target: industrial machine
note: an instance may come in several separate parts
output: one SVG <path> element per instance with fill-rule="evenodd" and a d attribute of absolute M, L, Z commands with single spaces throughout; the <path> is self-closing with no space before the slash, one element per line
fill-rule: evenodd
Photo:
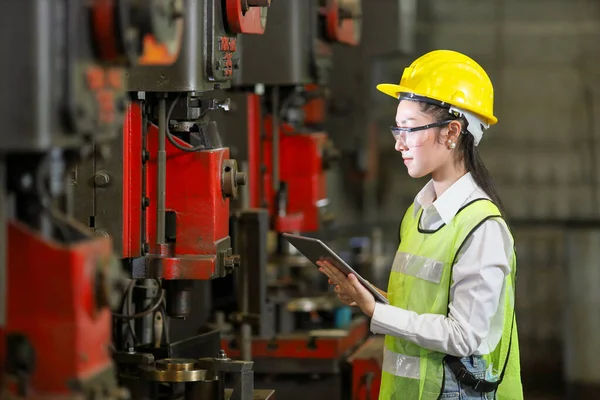
<path fill-rule="evenodd" d="M 0 30 L 2 34 L 1 90 L 4 95 L 0 109 L 4 134 L 0 143 L 1 162 L 0 219 L 0 364 L 0 398 L 65 399 L 84 398 L 107 399 L 123 398 L 126 394 L 118 386 L 111 356 L 111 308 L 120 298 L 121 269 L 113 255 L 110 238 L 91 235 L 88 229 L 71 218 L 72 198 L 67 171 L 77 162 L 93 154 L 106 156 L 105 147 L 120 131 L 127 106 L 125 67 L 171 62 L 180 50 L 177 30 L 181 25 L 181 15 L 171 1 L 110 1 L 24 0 L 16 2 L 3 2 L 0 8 Z"/>
<path fill-rule="evenodd" d="M 220 346 L 220 332 L 205 330 L 189 316 L 210 307 L 210 293 L 202 283 L 217 278 L 225 277 L 240 266 L 240 255 L 233 252 L 229 229 L 230 199 L 236 198 L 240 187 L 246 183 L 246 177 L 230 154 L 212 114 L 228 108 L 228 100 L 215 100 L 215 92 L 229 87 L 241 65 L 238 46 L 239 35 L 262 35 L 265 31 L 270 0 L 180 0 L 184 23 L 180 32 L 182 43 L 178 58 L 168 65 L 139 65 L 128 70 L 125 82 L 133 100 L 127 109 L 122 138 L 110 145 L 111 159 L 104 160 L 97 157 L 78 167 L 75 191 L 75 214 L 80 221 L 85 221 L 97 236 L 113 238 L 117 256 L 132 279 L 124 292 L 118 311 L 113 312 L 115 356 L 120 384 L 129 389 L 134 398 L 155 398 L 165 396 L 171 398 L 215 399 L 230 398 L 234 400 L 273 399 L 273 391 L 255 391 L 253 387 L 253 365 L 251 361 L 230 359 Z"/>
<path fill-rule="evenodd" d="M 233 248 L 240 256 L 244 267 L 237 272 L 237 280 L 214 281 L 215 325 L 225 332 L 221 347 L 233 358 L 253 361 L 258 384 L 272 386 L 287 399 L 314 397 L 317 390 L 320 397 L 347 398 L 341 374 L 345 358 L 368 335 L 367 319 L 350 317 L 351 311 L 338 302 L 322 275 L 279 236 L 284 232 L 314 233 L 326 227 L 333 220 L 327 197 L 325 173 L 338 154 L 324 129 L 328 107 L 328 84 L 332 70 L 332 49 L 334 45 L 356 46 L 360 41 L 361 3 L 356 0 L 288 0 L 274 2 L 269 10 L 269 28 L 262 37 L 245 36 L 239 40 L 240 68 L 234 80 L 234 87 L 226 96 L 231 100 L 229 112 L 222 113 L 219 122 L 225 129 L 225 138 L 240 166 L 250 177 L 232 216 Z M 325 379 L 309 380 L 318 373 Z M 311 382 L 297 383 L 298 376 Z"/>

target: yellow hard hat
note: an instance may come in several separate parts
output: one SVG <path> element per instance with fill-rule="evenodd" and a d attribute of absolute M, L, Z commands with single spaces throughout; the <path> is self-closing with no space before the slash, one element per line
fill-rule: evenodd
<path fill-rule="evenodd" d="M 401 80 L 399 84 L 378 84 L 376 89 L 397 99 L 402 94 L 410 94 L 425 97 L 439 102 L 443 105 L 454 106 L 477 115 L 490 125 L 495 125 L 498 121 L 493 112 L 494 90 L 490 78 L 482 67 L 470 57 L 455 51 L 445 50 L 435 50 L 420 57 L 404 70 Z"/>

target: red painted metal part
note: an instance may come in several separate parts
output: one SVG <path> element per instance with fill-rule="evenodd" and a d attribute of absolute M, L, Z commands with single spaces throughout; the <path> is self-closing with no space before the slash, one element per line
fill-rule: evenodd
<path fill-rule="evenodd" d="M 353 46 L 357 46 L 360 41 L 360 33 L 354 19 L 350 18 L 340 18 L 340 8 L 343 7 L 354 8 L 360 5 L 360 0 L 328 0 L 326 11 L 326 28 L 327 36 L 330 41 Z"/>
<path fill-rule="evenodd" d="M 227 20 L 229 28 L 233 33 L 252 34 L 263 34 L 266 26 L 261 21 L 261 11 L 262 7 L 250 7 L 244 14 L 242 7 L 242 2 L 245 0 L 226 0 L 226 8 Z"/>
<path fill-rule="evenodd" d="M 248 133 L 248 163 L 249 173 L 247 185 L 249 189 L 250 208 L 260 208 L 262 203 L 260 185 L 261 173 L 260 169 L 262 156 L 260 158 L 261 144 L 261 113 L 260 96 L 256 94 L 247 94 L 247 111 Z"/>
<path fill-rule="evenodd" d="M 146 176 L 147 194 L 151 202 L 146 210 L 146 217 L 151 254 L 149 263 L 150 269 L 159 272 L 164 279 L 209 279 L 213 276 L 217 266 L 217 242 L 229 237 L 229 200 L 224 196 L 222 184 L 223 162 L 229 158 L 229 148 L 224 148 L 194 152 L 185 152 L 178 149 L 168 141 L 166 145 L 167 160 L 166 179 L 166 210 L 176 212 L 176 241 L 173 245 L 156 247 L 156 196 L 158 136 L 158 128 L 154 125 L 149 125 L 147 135 L 147 140 L 150 159 L 147 164 Z M 175 138 L 183 146 L 192 147 L 188 144 Z"/>
<path fill-rule="evenodd" d="M 319 210 L 317 206 L 318 201 L 326 198 L 326 181 L 322 159 L 323 149 L 328 136 L 324 133 L 295 133 L 290 125 L 282 124 L 280 131 L 280 158 L 280 179 L 288 184 L 288 199 L 287 220 L 275 226 L 279 226 L 280 232 L 289 232 L 291 227 L 300 227 L 296 231 L 308 232 L 318 230 L 320 225 Z M 266 172 L 263 176 L 263 185 L 271 216 L 276 217 L 274 200 L 275 196 L 271 182 L 272 177 L 271 118 L 267 116 L 265 123 L 266 139 L 263 143 L 262 161 L 266 166 Z M 297 221 L 301 217 L 301 222 Z"/>
<path fill-rule="evenodd" d="M 349 329 L 348 335 L 343 337 L 311 337 L 307 333 L 284 335 L 279 336 L 274 339 L 267 339 L 253 338 L 252 345 L 252 358 L 282 358 L 317 359 L 338 359 L 362 342 L 368 333 L 368 321 L 361 319 L 353 324 Z M 233 347 L 231 340 L 226 339 L 222 339 L 221 343 L 221 347 L 230 357 L 235 358 L 240 357 L 240 351 L 237 346 Z"/>
<path fill-rule="evenodd" d="M 0 329 L 0 363 L 5 361 L 5 335 L 15 333 L 25 335 L 35 350 L 36 366 L 29 384 L 37 397 L 48 396 L 62 396 L 71 393 L 68 382 L 84 381 L 113 368 L 109 350 L 111 342 L 111 315 L 108 308 L 97 309 L 94 296 L 95 274 L 100 265 L 111 260 L 111 239 L 98 237 L 67 247 L 46 240 L 20 223 L 10 222 L 8 226 L 8 279 L 7 318 L 6 325 Z"/>
<path fill-rule="evenodd" d="M 368 339 L 349 357 L 348 361 L 352 367 L 352 400 L 358 400 L 377 399 L 379 396 L 381 380 L 381 372 L 384 343 L 384 337 L 380 336 L 375 336 Z"/>
<path fill-rule="evenodd" d="M 294 214 L 288 214 L 284 216 L 274 216 L 275 221 L 274 225 L 276 232 L 299 232 L 303 231 L 304 215 L 303 213 L 296 213 Z"/>
<path fill-rule="evenodd" d="M 114 33 L 118 32 L 115 18 L 116 14 L 115 9 L 116 5 L 114 0 L 93 0 L 90 12 L 94 38 L 100 56 L 103 61 L 114 62 L 118 61 L 123 55 L 119 52 L 119 46 L 117 42 L 118 36 Z"/>
<path fill-rule="evenodd" d="M 142 116 L 142 105 L 138 102 L 134 102 L 130 104 L 125 120 L 123 132 L 123 211 L 122 245 L 123 251 L 122 258 L 135 258 L 141 256 L 142 233 L 141 231 L 142 209 L 142 153 L 143 149 Z"/>
<path fill-rule="evenodd" d="M 304 123 L 309 126 L 323 124 L 326 119 L 326 113 L 327 105 L 326 100 L 324 96 L 320 96 L 310 99 L 303 107 L 304 117 Z M 305 88 L 308 93 L 317 91 L 319 90 L 319 86 L 315 84 L 310 84 L 305 86 Z"/>

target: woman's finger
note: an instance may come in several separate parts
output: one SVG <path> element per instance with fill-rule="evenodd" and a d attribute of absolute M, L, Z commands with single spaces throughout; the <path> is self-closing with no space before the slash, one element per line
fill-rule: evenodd
<path fill-rule="evenodd" d="M 344 304 L 351 306 L 356 306 L 356 302 L 351 298 L 348 296 L 342 294 L 338 294 L 338 297 L 340 301 Z"/>
<path fill-rule="evenodd" d="M 330 280 L 332 280 L 332 277 L 328 269 L 324 266 L 319 268 L 319 271 L 326 275 L 329 279 Z"/>
<path fill-rule="evenodd" d="M 335 281 L 340 282 L 346 279 L 346 276 L 336 268 L 332 265 L 328 262 L 324 269 L 328 270 L 328 276 L 334 280 Z"/>

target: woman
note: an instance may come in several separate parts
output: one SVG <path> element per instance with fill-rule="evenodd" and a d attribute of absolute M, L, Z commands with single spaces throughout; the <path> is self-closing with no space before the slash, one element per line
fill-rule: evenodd
<path fill-rule="evenodd" d="M 477 148 L 484 131 L 498 120 L 493 114 L 493 85 L 485 72 L 473 59 L 456 52 L 439 50 L 422 56 L 405 69 L 399 85 L 383 84 L 377 86 L 378 90 L 399 100 L 395 126 L 391 128 L 395 141 L 395 149 L 401 153 L 410 176 L 416 179 L 430 174 L 431 179 L 418 194 L 404 216 L 400 229 L 400 244 L 391 270 L 387 293 L 380 290 L 389 300 L 390 305 L 380 304 L 351 274 L 347 278 L 327 262 L 319 262 L 320 270 L 328 276 L 342 302 L 359 307 L 371 320 L 371 332 L 386 334 L 380 399 L 522 399 L 516 319 L 514 315 L 514 288 L 516 265 L 513 238 L 500 210 L 501 203 L 487 171 L 480 159 Z"/>

